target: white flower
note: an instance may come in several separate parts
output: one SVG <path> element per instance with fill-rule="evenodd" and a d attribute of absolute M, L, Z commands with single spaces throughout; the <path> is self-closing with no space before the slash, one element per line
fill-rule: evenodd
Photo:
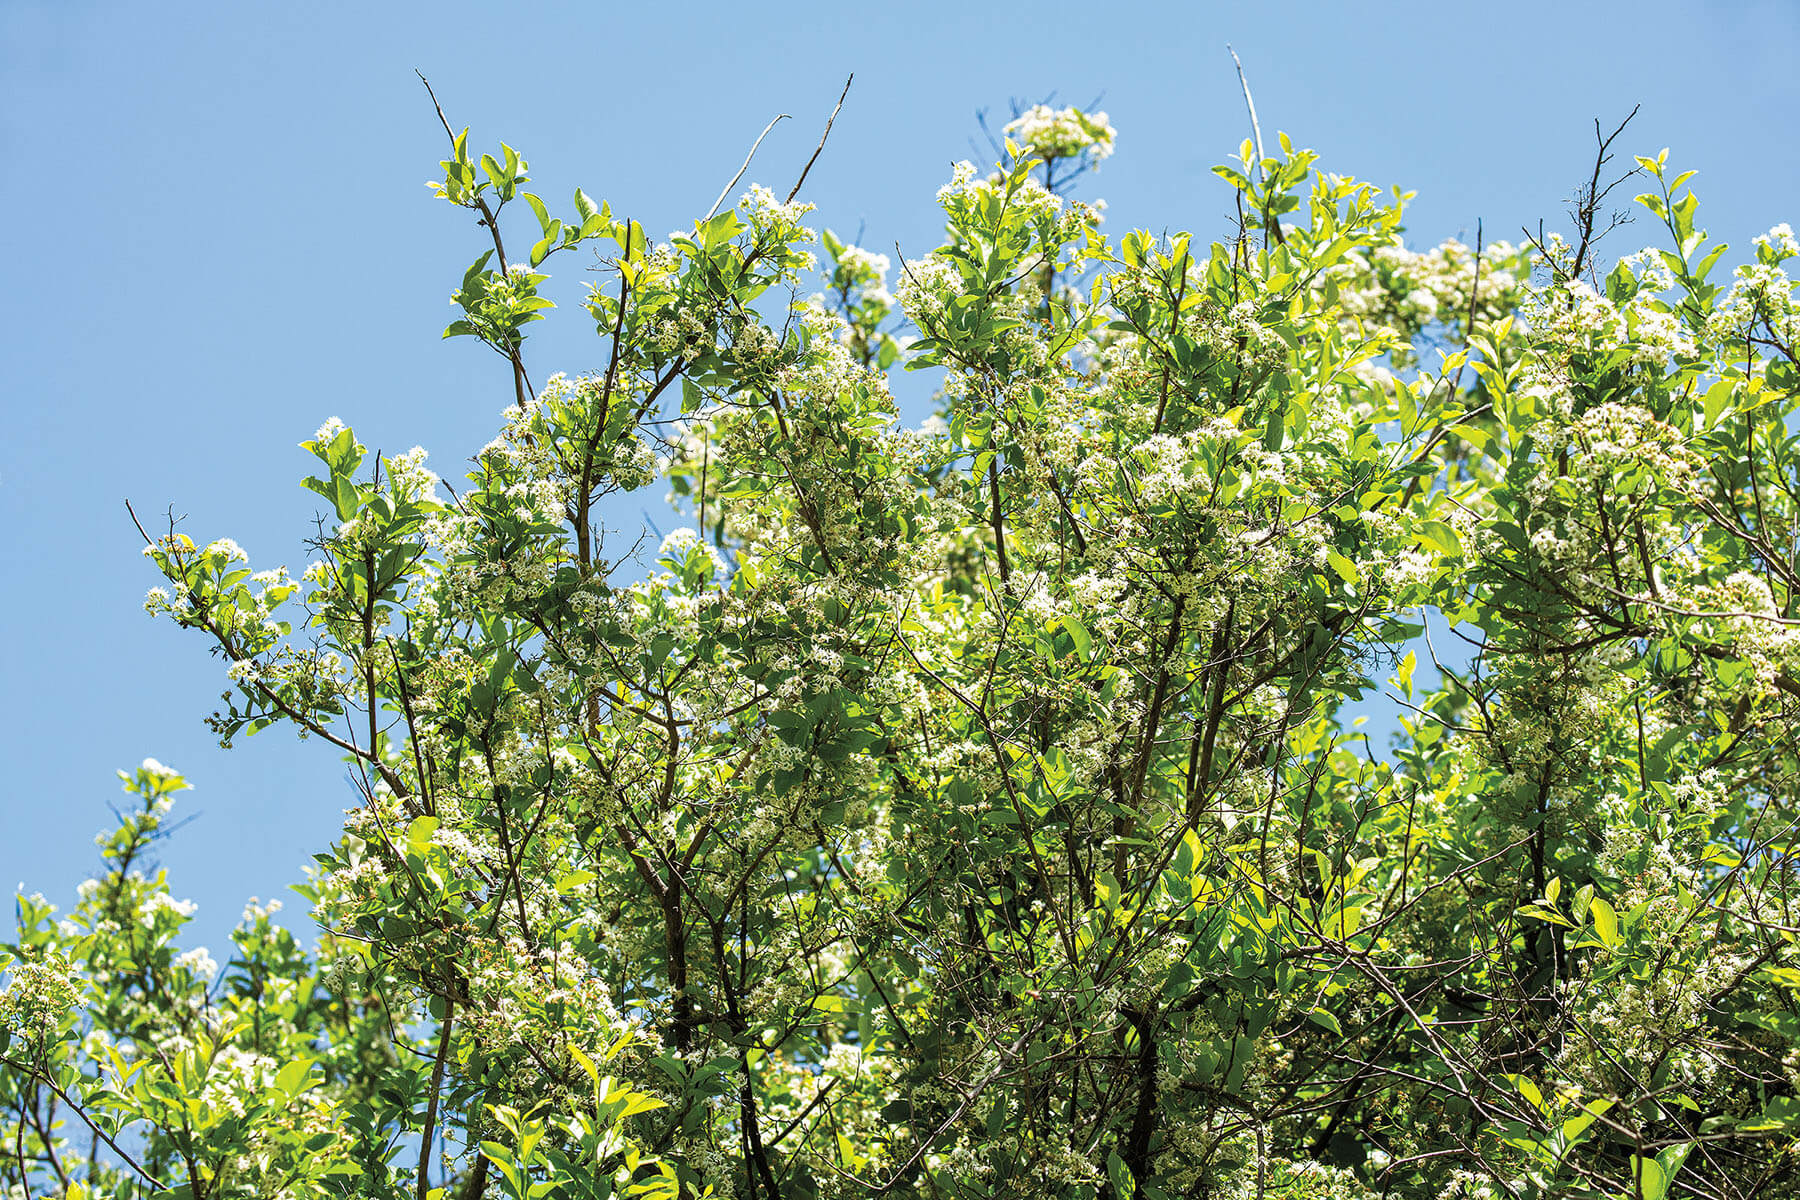
<path fill-rule="evenodd" d="M 976 177 L 977 170 L 974 164 L 966 159 L 953 164 L 951 181 L 937 191 L 937 200 L 941 204 L 957 193 L 966 189 Z"/>
<path fill-rule="evenodd" d="M 275 913 L 281 910 L 283 903 L 279 900 L 270 900 L 266 902 L 259 902 L 258 898 L 252 897 L 246 904 L 241 915 L 241 922 L 245 924 L 253 924 L 259 921 L 270 917 Z"/>
<path fill-rule="evenodd" d="M 1675 287 L 1675 278 L 1662 257 L 1662 252 L 1653 248 L 1647 248 L 1621 260 L 1621 264 L 1635 275 L 1641 290 L 1653 293 L 1660 293 Z"/>
<path fill-rule="evenodd" d="M 198 978 L 209 982 L 217 973 L 218 965 L 203 945 L 182 953 L 174 958 L 174 965 L 185 969 Z"/>
<path fill-rule="evenodd" d="M 799 240 L 811 240 L 812 233 L 799 224 L 800 218 L 814 209 L 812 204 L 800 201 L 781 203 L 768 188 L 759 184 L 754 184 L 739 200 L 739 206 L 750 220 L 751 225 L 758 230 L 770 229 L 799 235 Z"/>
<path fill-rule="evenodd" d="M 80 1001 L 73 964 L 59 953 L 49 952 L 41 958 L 28 958 L 12 966 L 10 983 L 0 994 L 0 1026 L 34 1037 L 46 1037 L 55 1030 L 63 1015 Z"/>
<path fill-rule="evenodd" d="M 1415 586 L 1428 586 L 1436 577 L 1436 564 L 1431 556 L 1416 549 L 1406 548 L 1389 564 L 1387 577 L 1390 585 L 1398 589 Z"/>
<path fill-rule="evenodd" d="M 891 267 L 891 261 L 887 255 L 871 252 L 855 245 L 846 245 L 838 256 L 838 264 L 859 278 L 872 276 L 877 279 L 884 277 Z"/>
<path fill-rule="evenodd" d="M 688 550 L 700 543 L 700 536 L 696 530 L 684 527 L 673 530 L 662 540 L 658 554 L 659 558 L 673 556 L 685 556 Z"/>
<path fill-rule="evenodd" d="M 190 917 L 198 907 L 192 900 L 177 900 L 165 892 L 158 892 L 151 896 L 142 909 L 140 916 L 141 923 L 147 928 L 152 927 L 161 913 L 168 912 L 180 918 Z"/>
<path fill-rule="evenodd" d="M 1752 239 L 1759 250 L 1766 250 L 1778 262 L 1786 258 L 1800 255 L 1800 240 L 1797 240 L 1789 224 L 1781 223 L 1771 228 L 1767 234 Z"/>
<path fill-rule="evenodd" d="M 1029 146 L 1044 157 L 1075 157 L 1085 153 L 1095 160 L 1104 159 L 1112 153 L 1116 134 L 1105 113 L 1085 114 L 1072 107 L 1057 110 L 1039 103 L 1004 126 L 1004 136 L 1022 145 Z"/>

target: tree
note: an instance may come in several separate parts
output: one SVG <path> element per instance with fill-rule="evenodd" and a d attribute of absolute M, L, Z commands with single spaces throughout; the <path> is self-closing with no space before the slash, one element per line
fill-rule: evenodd
<path fill-rule="evenodd" d="M 336 418 L 305 443 L 329 515 L 302 579 L 251 570 L 235 542 L 146 535 L 163 587 L 147 607 L 203 634 L 231 666 L 221 739 L 282 723 L 330 743 L 354 767 L 363 797 L 308 886 L 326 936 L 318 961 L 253 915 L 221 979 L 172 954 L 166 891 L 128 872 L 177 783 L 150 763 L 129 782 L 143 800 L 69 924 L 26 902 L 5 1002 L 12 1184 L 63 1194 L 149 1195 L 1226 1197 L 1744 1197 L 1786 1194 L 1800 1105 L 1800 1031 L 1788 847 L 1795 815 L 1800 489 L 1791 232 L 1777 225 L 1729 281 L 1666 154 L 1637 161 L 1668 245 L 1598 267 L 1610 137 L 1576 206 L 1574 240 L 1405 248 L 1402 194 L 1322 171 L 1286 138 L 1220 169 L 1241 216 L 1218 240 L 1103 233 L 1099 211 L 1045 186 L 1113 149 L 1105 116 L 1040 107 L 1018 114 L 993 174 L 964 163 L 940 192 L 944 245 L 900 264 L 804 226 L 809 206 L 759 187 L 664 244 L 579 191 L 561 216 L 531 192 L 520 154 L 478 155 L 455 133 L 437 196 L 474 214 L 486 245 L 462 279 L 456 324 L 502 356 L 514 404 L 459 491 L 443 487 L 418 452 L 373 458 Z M 608 270 L 587 298 L 605 369 L 533 383 L 523 350 L 550 260 L 586 246 Z M 662 479 L 692 518 L 636 580 L 597 518 L 604 497 Z M 1354 705 L 1386 679 L 1407 713 L 1385 757 L 1354 727 Z M 887 381 L 895 369 L 938 371 L 937 418 L 902 429 Z M 1461 648 L 1440 656 L 1422 614 L 1436 610 Z"/>

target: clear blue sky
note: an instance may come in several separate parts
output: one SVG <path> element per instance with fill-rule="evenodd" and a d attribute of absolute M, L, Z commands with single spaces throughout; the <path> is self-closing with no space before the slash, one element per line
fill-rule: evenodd
<path fill-rule="evenodd" d="M 1777 220 L 1800 221 L 1800 172 L 1788 127 L 1800 102 L 1800 9 L 1793 0 L 1455 3 L 786 3 L 259 3 L 0 0 L 0 255 L 10 283 L 0 295 L 6 437 L 0 440 L 0 525 L 6 537 L 0 604 L 0 880 L 64 900 L 95 862 L 91 839 L 119 795 L 112 770 L 154 755 L 195 780 L 181 811 L 199 818 L 162 849 L 178 894 L 200 901 L 199 938 L 217 947 L 246 897 L 282 895 L 353 799 L 334 756 L 276 729 L 222 753 L 201 724 L 226 682 L 199 639 L 143 616 L 139 602 L 154 580 L 122 503 L 154 516 L 172 505 L 196 539 L 233 535 L 261 566 L 301 565 L 315 498 L 297 485 L 307 463 L 295 443 L 338 414 L 373 448 L 427 447 L 444 475 L 491 436 L 510 389 L 492 354 L 467 341 L 440 343 L 449 293 L 480 246 L 476 230 L 425 191 L 444 141 L 413 69 L 429 75 L 449 113 L 484 148 L 504 139 L 523 151 L 544 194 L 564 200 L 576 184 L 661 234 L 705 211 L 771 115 L 794 114 L 767 141 L 749 178 L 791 182 L 850 70 L 857 82 L 807 189 L 820 221 L 881 250 L 928 251 L 938 231 L 930 198 L 953 160 L 971 156 L 976 109 L 1005 115 L 1010 98 L 1101 99 L 1120 131 L 1119 150 L 1083 192 L 1109 200 L 1109 227 L 1222 231 L 1230 195 L 1210 173 L 1247 132 L 1228 41 L 1249 70 L 1263 124 L 1321 152 L 1324 168 L 1419 190 L 1409 223 L 1416 241 L 1560 221 L 1565 199 L 1588 167 L 1594 117 L 1610 122 L 1644 104 L 1623 146 L 1698 169 L 1703 224 L 1739 246 Z M 574 311 L 529 346 L 534 377 L 595 367 L 597 346 Z M 1634 251 L 1654 232 L 1642 225 L 1613 234 L 1612 253 Z"/>

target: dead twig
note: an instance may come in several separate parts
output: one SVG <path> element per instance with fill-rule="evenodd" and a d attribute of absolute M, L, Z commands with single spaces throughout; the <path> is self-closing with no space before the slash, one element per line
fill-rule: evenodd
<path fill-rule="evenodd" d="M 784 203 L 791 203 L 799 192 L 826 143 L 836 118 L 840 111 L 854 78 L 854 72 L 847 79 L 833 112 L 827 122 L 818 145 L 807 162 L 795 184 L 788 194 Z"/>
<path fill-rule="evenodd" d="M 756 152 L 766 137 L 781 120 L 790 119 L 789 114 L 782 113 L 772 119 L 755 141 L 739 170 L 721 192 L 709 210 L 706 219 L 710 220 L 718 211 L 727 196 L 736 186 L 747 170 Z"/>

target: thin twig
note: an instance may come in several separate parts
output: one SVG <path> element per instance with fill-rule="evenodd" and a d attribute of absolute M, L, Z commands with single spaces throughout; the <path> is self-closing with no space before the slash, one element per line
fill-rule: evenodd
<path fill-rule="evenodd" d="M 1259 163 L 1259 172 L 1261 160 L 1265 157 L 1259 124 L 1252 96 L 1242 64 L 1229 42 L 1227 48 L 1235 64 L 1247 107 L 1253 135 L 1253 140 Z"/>
<path fill-rule="evenodd" d="M 498 212 L 509 202 L 503 198 L 498 205 L 490 206 L 477 189 L 471 195 L 471 201 L 460 205 L 481 213 L 477 224 L 488 228 L 499 261 L 501 278 L 510 278 L 510 268 L 498 223 Z M 514 338 L 505 348 L 482 335 L 481 340 L 508 360 L 513 369 L 517 404 L 524 409 L 529 397 L 536 395 L 523 362 L 520 346 L 524 337 L 513 329 Z M 457 139 L 429 82 L 422 73 L 414 69 L 432 100 L 441 124 L 452 144 L 452 155 L 456 155 Z"/>
<path fill-rule="evenodd" d="M 854 77 L 853 72 L 847 79 L 833 112 L 827 122 L 819 143 L 803 169 L 797 181 L 786 197 L 786 203 L 791 203 L 799 192 L 812 168 L 823 149 L 835 120 L 841 109 Z"/>
<path fill-rule="evenodd" d="M 708 221 L 716 214 L 726 198 L 745 174 L 757 150 L 770 131 L 783 119 L 790 119 L 788 114 L 782 113 L 771 120 L 753 144 L 746 158 L 736 174 L 721 192 L 707 214 Z"/>
<path fill-rule="evenodd" d="M 92 1133 L 101 1140 L 140 1176 L 159 1190 L 166 1186 L 155 1176 L 151 1174 L 107 1133 L 89 1117 L 85 1110 L 46 1074 L 24 1063 L 8 1058 L 0 1058 L 0 1064 L 19 1071 L 27 1077 L 42 1084 L 55 1095 L 86 1124 Z"/>
<path fill-rule="evenodd" d="M 1260 127 L 1247 77 L 1235 51 L 1228 42 L 1227 48 L 1234 61 L 1246 103 L 1252 130 L 1254 147 L 1258 159 L 1256 173 L 1259 180 L 1267 190 L 1270 180 L 1263 167 L 1265 156 Z M 1285 245 L 1285 237 L 1282 232 L 1279 218 L 1265 206 L 1263 216 L 1266 249 L 1270 235 L 1279 243 Z"/>
<path fill-rule="evenodd" d="M 441 123 L 446 133 L 454 143 L 456 137 L 448 122 L 440 103 L 435 95 L 434 91 L 425 76 L 415 68 L 415 73 L 421 80 L 434 104 Z"/>
<path fill-rule="evenodd" d="M 1616 179 L 1604 188 L 1600 187 L 1601 174 L 1611 158 L 1610 147 L 1638 112 L 1642 105 L 1636 105 L 1609 135 L 1603 135 L 1598 118 L 1593 122 L 1598 146 L 1590 180 L 1576 195 L 1577 210 L 1574 215 L 1581 231 L 1570 277 L 1579 278 L 1586 263 L 1589 250 L 1597 240 L 1626 219 L 1616 215 L 1605 230 L 1595 231 L 1595 224 L 1600 204 L 1620 183 L 1638 173 L 1635 169 Z"/>
<path fill-rule="evenodd" d="M 1483 221 L 1478 217 L 1474 267 L 1469 306 L 1465 321 L 1463 344 L 1464 362 L 1459 366 L 1451 388 L 1452 395 L 1460 395 L 1462 379 L 1467 362 L 1467 352 L 1471 347 L 1477 312 L 1479 285 L 1481 278 L 1481 263 L 1484 244 Z"/>

